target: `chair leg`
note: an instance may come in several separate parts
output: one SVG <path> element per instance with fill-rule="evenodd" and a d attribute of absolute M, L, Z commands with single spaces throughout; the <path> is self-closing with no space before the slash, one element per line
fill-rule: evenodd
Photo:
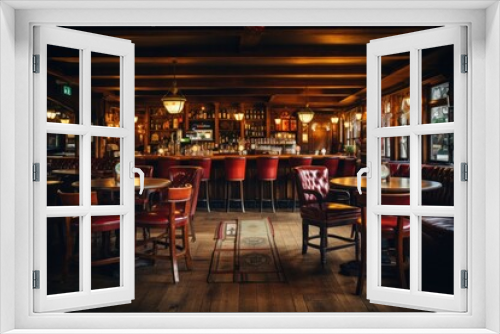
<path fill-rule="evenodd" d="M 174 223 L 170 223 L 169 236 L 169 250 L 172 263 L 172 269 L 171 267 L 174 283 L 179 283 L 178 262 L 176 252 L 176 242 L 175 227 Z"/>
<path fill-rule="evenodd" d="M 211 212 L 210 208 L 209 191 L 209 181 L 207 180 L 206 182 L 205 180 L 206 197 L 207 208 L 207 212 Z"/>
<path fill-rule="evenodd" d="M 274 194 L 274 181 L 272 180 L 270 181 L 271 187 L 271 191 L 270 189 L 271 197 L 271 201 L 273 213 L 277 212 L 275 211 Z"/>
<path fill-rule="evenodd" d="M 324 268 L 326 264 L 326 258 L 327 240 L 328 236 L 327 235 L 327 227 L 325 226 L 321 226 L 320 229 L 320 253 L 321 263 Z"/>
<path fill-rule="evenodd" d="M 196 236 L 194 224 L 194 216 L 190 216 L 189 222 L 189 226 L 191 234 L 191 240 L 192 242 L 196 242 Z"/>
<path fill-rule="evenodd" d="M 242 212 L 245 213 L 244 200 L 244 194 L 243 181 L 239 181 L 240 185 L 240 198 L 241 202 Z"/>
<path fill-rule="evenodd" d="M 192 269 L 192 260 L 190 252 L 190 247 L 188 235 L 187 225 L 183 227 L 183 244 L 185 255 L 184 254 L 187 269 L 190 270 Z"/>
<path fill-rule="evenodd" d="M 302 254 L 306 254 L 308 249 L 309 233 L 309 224 L 302 222 L 302 237 L 303 241 L 302 248 Z"/>
<path fill-rule="evenodd" d="M 262 214 L 263 210 L 263 202 L 264 188 L 263 190 L 264 186 L 264 181 L 260 181 L 260 211 Z"/>
<path fill-rule="evenodd" d="M 225 195 L 226 201 L 226 212 L 229 212 L 230 206 L 230 192 L 231 188 L 230 187 L 230 182 L 228 181 L 226 181 L 226 197 Z"/>

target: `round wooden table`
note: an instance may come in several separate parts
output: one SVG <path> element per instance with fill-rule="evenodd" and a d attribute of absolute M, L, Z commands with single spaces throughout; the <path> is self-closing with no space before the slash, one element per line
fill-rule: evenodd
<path fill-rule="evenodd" d="M 114 191 L 120 191 L 120 184 L 116 182 L 114 178 L 103 178 L 101 179 L 91 179 L 91 189 Z M 169 186 L 171 182 L 169 179 L 159 178 L 144 178 L 144 189 L 155 189 L 164 188 Z M 137 191 L 140 187 L 140 179 L 135 177 L 134 181 L 134 185 Z M 79 187 L 79 181 L 71 183 L 73 187 Z"/>
<path fill-rule="evenodd" d="M 410 178 L 402 177 L 391 177 L 389 182 L 381 182 L 381 189 L 382 193 L 390 193 L 394 194 L 401 193 L 410 193 Z M 334 178 L 330 180 L 331 185 L 337 188 L 350 189 L 357 189 L 357 176 L 350 176 L 348 177 L 340 177 Z M 427 180 L 422 180 L 422 184 L 421 187 L 422 191 L 428 191 L 438 189 L 442 187 L 442 184 L 439 182 Z M 361 179 L 361 186 L 362 190 L 366 191 L 366 187 L 367 181 L 365 175 Z"/>
<path fill-rule="evenodd" d="M 79 175 L 79 169 L 58 169 L 50 171 L 52 174 L 68 176 L 74 176 Z"/>

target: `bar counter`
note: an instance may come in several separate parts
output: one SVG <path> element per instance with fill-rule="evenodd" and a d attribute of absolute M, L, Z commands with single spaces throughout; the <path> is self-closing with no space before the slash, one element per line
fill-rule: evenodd
<path fill-rule="evenodd" d="M 292 155 L 275 155 L 279 158 L 278 173 L 278 177 L 274 184 L 274 191 L 277 208 L 291 207 L 292 191 L 291 172 L 288 160 Z M 210 178 L 210 196 L 211 206 L 215 207 L 223 207 L 225 183 L 224 160 L 227 157 L 240 156 L 235 154 L 219 155 L 206 156 L 212 159 L 212 166 Z M 259 204 L 258 200 L 260 196 L 260 182 L 258 182 L 256 175 L 256 158 L 260 156 L 270 156 L 268 155 L 243 155 L 247 158 L 246 171 L 246 175 L 244 183 L 244 189 L 245 205 L 251 208 Z M 159 156 L 153 155 L 140 155 L 136 157 L 136 165 L 152 165 L 154 168 L 154 177 L 158 176 L 158 172 L 157 163 Z M 343 160 L 347 157 L 335 155 L 304 155 L 293 155 L 294 156 L 308 156 L 313 158 L 313 165 L 322 165 L 323 158 L 335 156 L 340 158 L 337 176 L 341 176 L 340 172 L 343 167 Z M 174 156 L 180 159 L 181 164 L 187 165 L 194 156 Z M 265 198 L 269 198 L 269 187 L 266 183 L 264 191 Z M 233 187 L 233 197 L 237 197 L 237 187 Z M 202 199 L 204 191 L 200 191 L 200 195 L 199 199 Z"/>

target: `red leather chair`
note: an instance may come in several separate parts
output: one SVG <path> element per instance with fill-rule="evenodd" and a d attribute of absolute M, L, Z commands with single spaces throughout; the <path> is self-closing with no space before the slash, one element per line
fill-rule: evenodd
<path fill-rule="evenodd" d="M 136 208 L 140 206 L 143 211 L 145 211 L 150 202 L 150 199 L 151 191 L 144 191 L 142 195 L 136 194 L 135 201 Z M 149 165 L 136 165 L 135 167 L 140 169 L 144 172 L 144 176 L 149 178 L 153 177 L 154 167 Z M 138 174 L 135 174 L 135 177 L 139 177 Z"/>
<path fill-rule="evenodd" d="M 239 157 L 226 157 L 224 160 L 225 173 L 226 185 L 226 194 L 225 198 L 226 202 L 226 212 L 229 212 L 230 206 L 230 201 L 237 201 L 241 202 L 242 212 L 245 213 L 244 200 L 244 194 L 243 181 L 245 180 L 246 166 L 246 158 L 238 156 Z M 239 182 L 240 198 L 238 199 L 231 199 L 231 182 Z"/>
<path fill-rule="evenodd" d="M 190 215 L 189 224 L 191 232 L 192 242 L 196 241 L 196 235 L 194 225 L 194 216 L 196 212 L 198 198 L 200 185 L 203 173 L 203 169 L 201 167 L 193 166 L 173 166 L 169 168 L 169 178 L 172 182 L 170 187 L 179 187 L 185 184 L 191 184 L 193 188 L 190 206 Z M 152 207 L 152 211 L 157 212 L 162 211 L 167 215 L 170 209 L 170 205 L 168 201 Z"/>
<path fill-rule="evenodd" d="M 353 157 L 345 157 L 343 163 L 342 176 L 355 176 L 356 172 L 356 161 L 357 159 Z"/>
<path fill-rule="evenodd" d="M 91 216 L 91 232 L 102 232 L 104 235 L 102 243 L 102 254 L 109 254 L 109 243 L 110 238 L 109 233 L 112 231 L 119 231 L 120 227 L 120 216 Z M 63 277 L 67 277 L 69 263 L 72 257 L 74 243 L 71 230 L 77 230 L 80 222 L 79 217 L 66 217 L 65 225 L 66 231 L 66 252 L 63 261 Z M 66 193 L 59 191 L 57 191 L 62 206 L 76 206 L 80 205 L 80 193 Z M 106 257 L 102 259 L 92 261 L 91 266 L 101 266 L 120 262 L 120 256 L 114 257 Z M 91 205 L 98 205 L 97 192 L 91 192 Z"/>
<path fill-rule="evenodd" d="M 312 157 L 308 156 L 293 156 L 289 158 L 290 174 L 292 181 L 292 208 L 293 212 L 295 212 L 296 206 L 296 201 L 297 197 L 296 192 L 296 185 L 295 175 L 293 171 L 293 168 L 301 166 L 311 166 L 312 164 Z"/>
<path fill-rule="evenodd" d="M 324 157 L 322 160 L 322 165 L 326 167 L 327 167 L 328 171 L 329 177 L 332 178 L 336 177 L 339 165 L 340 158 L 338 157 Z"/>
<path fill-rule="evenodd" d="M 167 178 L 169 177 L 169 173 L 168 171 L 171 166 L 180 165 L 180 159 L 177 157 L 172 157 L 168 156 L 166 157 L 160 157 L 159 156 L 157 165 L 158 169 L 157 170 L 157 174 L 159 178 Z"/>
<path fill-rule="evenodd" d="M 385 215 L 381 217 L 381 238 L 388 240 L 394 240 L 394 247 L 396 255 L 396 263 L 395 268 L 398 274 L 399 285 L 403 289 L 408 289 L 405 271 L 409 264 L 404 262 L 404 243 L 410 236 L 410 221 L 408 217 L 400 216 L 387 216 Z M 366 214 L 363 213 L 361 221 L 361 232 L 362 236 L 361 247 L 361 269 L 358 274 L 358 280 L 356 290 L 356 295 L 361 295 L 363 287 L 366 265 Z M 404 194 L 382 194 L 382 205 L 410 205 L 410 193 Z M 358 195 L 357 203 L 366 209 L 366 194 Z"/>
<path fill-rule="evenodd" d="M 135 233 L 136 237 L 136 247 L 143 247 L 152 242 L 152 250 L 145 252 L 137 253 L 138 256 L 151 259 L 155 261 L 160 258 L 168 258 L 173 262 L 171 267 L 174 283 L 179 282 L 178 263 L 177 257 L 184 256 L 187 269 L 190 270 L 192 266 L 192 261 L 190 251 L 187 226 L 190 219 L 190 209 L 193 187 L 190 183 L 182 187 L 168 187 L 166 202 L 169 206 L 169 211 L 146 212 L 136 215 L 135 223 L 137 227 L 144 229 L 159 229 L 163 230 L 159 235 L 154 237 L 144 235 L 143 241 L 137 241 L 137 233 Z M 166 239 L 169 250 L 169 256 L 158 254 L 158 245 L 164 239 Z M 176 241 L 176 229 L 180 229 L 182 233 L 182 244 L 180 253 Z"/>
<path fill-rule="evenodd" d="M 357 258 L 358 242 L 358 233 L 355 233 L 354 238 L 349 238 L 342 236 L 328 233 L 328 229 L 336 227 L 349 225 L 356 226 L 358 221 L 361 217 L 361 208 L 328 201 L 330 179 L 329 180 L 327 167 L 322 166 L 302 166 L 293 168 L 296 178 L 296 184 L 301 205 L 300 210 L 302 219 L 303 235 L 303 244 L 302 253 L 305 254 L 309 247 L 315 248 L 320 250 L 321 265 L 326 266 L 326 252 L 351 247 L 355 248 Z M 328 247 L 328 238 L 333 238 L 345 241 L 345 243 L 337 246 Z M 310 225 L 319 227 L 319 235 L 309 236 L 309 227 Z M 309 241 L 320 238 L 320 246 Z"/>
<path fill-rule="evenodd" d="M 210 208 L 209 189 L 209 184 L 211 172 L 212 159 L 210 158 L 205 157 L 202 157 L 198 158 L 192 158 L 189 162 L 189 164 L 193 166 L 197 166 L 203 168 L 203 176 L 201 180 L 205 185 L 205 199 L 201 200 L 206 202 L 208 212 L 211 212 Z"/>
<path fill-rule="evenodd" d="M 257 157 L 256 161 L 257 165 L 257 178 L 260 182 L 260 212 L 264 211 L 263 210 L 263 201 L 271 201 L 273 213 L 275 213 L 274 192 L 274 182 L 277 178 L 279 159 L 279 157 L 275 156 L 270 156 L 268 157 Z M 270 182 L 270 191 L 271 195 L 270 199 L 264 199 L 264 182 Z"/>

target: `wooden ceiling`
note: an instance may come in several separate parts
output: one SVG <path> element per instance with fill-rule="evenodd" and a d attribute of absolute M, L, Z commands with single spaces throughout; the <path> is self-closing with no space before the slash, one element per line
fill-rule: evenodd
<path fill-rule="evenodd" d="M 430 27 L 69 27 L 73 29 L 132 40 L 136 47 L 136 103 L 160 103 L 160 99 L 172 85 L 173 60 L 177 61 L 177 82 L 180 89 L 189 101 L 264 102 L 276 108 L 286 107 L 293 108 L 303 107 L 306 102 L 316 111 L 328 111 L 353 105 L 363 98 L 366 85 L 366 44 L 371 40 L 426 29 Z M 92 60 L 92 84 L 94 90 L 117 95 L 119 88 L 119 79 L 115 69 L 117 60 L 113 57 L 95 56 Z M 408 55 L 384 56 L 382 72 L 385 76 L 408 64 Z M 62 54 L 51 58 L 52 66 L 64 73 L 70 71 L 64 67 L 73 65 L 78 59 Z"/>

